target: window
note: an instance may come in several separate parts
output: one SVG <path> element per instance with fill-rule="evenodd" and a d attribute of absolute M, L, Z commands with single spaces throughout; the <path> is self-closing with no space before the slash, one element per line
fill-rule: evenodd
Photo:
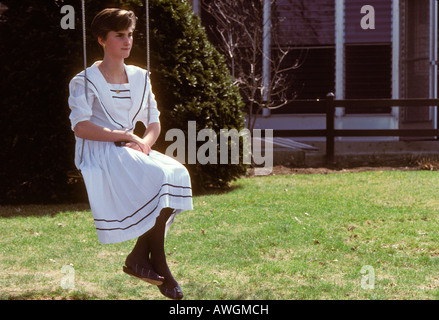
<path fill-rule="evenodd" d="M 350 45 L 346 44 L 345 49 L 345 99 L 387 99 L 391 98 L 391 56 L 392 52 L 390 44 L 374 45 Z M 346 113 L 388 113 L 392 110 L 389 106 L 384 108 L 376 108 L 352 109 L 346 108 Z"/>
<path fill-rule="evenodd" d="M 392 0 L 369 0 L 366 2 L 362 0 L 350 0 L 345 2 L 345 75 L 345 99 L 372 99 L 391 98 L 392 92 L 392 56 L 391 35 L 392 13 Z M 363 29 L 360 22 L 366 13 L 361 13 L 361 9 L 366 4 L 370 6 L 374 9 L 375 29 Z M 374 108 L 354 109 L 346 108 L 346 114 L 359 113 L 363 114 L 368 113 L 390 113 L 392 108 L 388 108 Z"/>
<path fill-rule="evenodd" d="M 288 76 L 288 96 L 294 95 L 296 99 L 324 99 L 329 92 L 334 92 L 335 78 L 335 5 L 333 0 L 277 0 L 273 10 L 277 24 L 276 28 L 279 43 L 283 46 L 290 46 L 291 50 L 285 61 L 287 65 L 299 60 L 301 64 L 299 68 L 292 70 Z M 274 113 L 324 113 L 326 108 L 319 109 L 291 108 L 287 105 L 280 109 L 271 111 Z"/>

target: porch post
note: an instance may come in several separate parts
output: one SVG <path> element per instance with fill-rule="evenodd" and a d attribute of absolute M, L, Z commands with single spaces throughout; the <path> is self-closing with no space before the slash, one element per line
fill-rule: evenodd
<path fill-rule="evenodd" d="M 430 0 L 430 54 L 430 81 L 429 99 L 437 99 L 437 87 L 438 83 L 437 79 L 438 71 L 437 63 L 438 55 L 437 41 L 438 37 L 438 18 L 437 7 L 438 5 L 436 0 Z M 438 110 L 439 106 L 433 109 L 433 115 L 434 128 L 438 130 Z"/>
<path fill-rule="evenodd" d="M 335 99 L 339 100 L 343 100 L 345 97 L 345 0 L 335 0 L 335 54 L 336 58 L 335 65 Z M 343 116 L 345 111 L 344 108 L 335 108 L 334 123 L 335 128 L 339 129 L 343 129 L 343 122 L 342 124 Z M 337 138 L 338 139 L 342 139 L 341 137 Z"/>
<path fill-rule="evenodd" d="M 335 5 L 335 41 L 336 49 L 335 78 L 335 98 L 339 100 L 344 99 L 344 40 L 344 0 L 336 0 Z"/>
<path fill-rule="evenodd" d="M 392 99 L 399 99 L 400 97 L 400 44 L 400 19 L 399 0 L 393 0 L 392 7 Z M 397 112 L 398 108 L 394 108 L 392 111 L 395 116 L 398 117 Z"/>
<path fill-rule="evenodd" d="M 392 76 L 392 99 L 400 99 L 400 54 L 401 50 L 400 25 L 400 0 L 392 0 L 392 33 L 391 37 L 392 45 L 392 70 L 391 68 Z M 392 129 L 399 129 L 400 108 L 396 106 L 391 108 L 392 112 L 393 119 L 392 124 Z M 400 140 L 400 137 L 394 137 L 394 140 Z"/>
<path fill-rule="evenodd" d="M 263 97 L 264 101 L 268 101 L 270 99 L 268 90 L 271 79 L 270 72 L 271 72 L 270 68 L 271 56 L 271 0 L 264 0 L 263 15 L 263 59 L 262 63 L 263 65 Z"/>
<path fill-rule="evenodd" d="M 200 0 L 192 0 L 192 4 L 193 10 L 196 15 L 200 16 L 200 9 L 201 11 L 200 4 Z"/>

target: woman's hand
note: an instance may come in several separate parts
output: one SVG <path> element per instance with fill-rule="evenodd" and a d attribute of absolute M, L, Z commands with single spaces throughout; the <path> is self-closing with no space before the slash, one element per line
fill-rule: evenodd
<path fill-rule="evenodd" d="M 122 146 L 128 147 L 137 151 L 142 152 L 141 148 L 136 143 L 132 142 L 128 142 L 126 143 Z"/>
<path fill-rule="evenodd" d="M 149 155 L 151 148 L 147 142 L 139 137 L 133 134 L 132 136 L 132 140 L 131 141 L 126 143 L 125 146 L 141 152 L 147 155 Z"/>
<path fill-rule="evenodd" d="M 145 153 L 148 156 L 151 150 L 151 146 L 155 143 L 161 131 L 160 127 L 160 123 L 151 123 L 147 128 L 143 137 L 141 138 L 131 132 L 129 141 L 124 145 L 138 151 Z"/>

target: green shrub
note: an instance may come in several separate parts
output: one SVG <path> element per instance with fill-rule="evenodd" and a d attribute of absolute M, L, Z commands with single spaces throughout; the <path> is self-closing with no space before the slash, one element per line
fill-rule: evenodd
<path fill-rule="evenodd" d="M 163 138 L 167 130 L 174 128 L 178 128 L 184 131 L 187 137 L 188 121 L 196 121 L 197 131 L 206 128 L 212 129 L 218 134 L 221 129 L 230 129 L 234 128 L 239 131 L 245 127 L 243 110 L 243 105 L 237 87 L 233 85 L 231 77 L 223 56 L 210 44 L 197 16 L 193 14 L 190 4 L 183 0 L 154 0 L 150 2 L 151 50 L 151 75 L 153 87 L 161 111 L 162 135 L 160 141 L 162 152 L 171 142 L 165 143 Z M 234 165 L 230 164 L 216 164 L 202 165 L 198 163 L 186 165 L 190 172 L 195 190 L 212 187 L 224 187 L 231 181 L 245 173 L 246 167 L 241 164 Z M 197 146 L 201 145 L 205 142 L 198 142 Z"/>

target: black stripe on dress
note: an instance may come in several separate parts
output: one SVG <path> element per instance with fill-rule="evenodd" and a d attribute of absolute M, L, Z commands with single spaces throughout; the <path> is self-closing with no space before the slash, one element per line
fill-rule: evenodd
<path fill-rule="evenodd" d="M 119 227 L 115 228 L 105 228 L 107 229 L 101 228 L 97 228 L 96 226 L 96 230 L 105 231 L 121 230 L 125 230 L 130 228 L 140 223 L 141 222 L 154 212 L 158 208 L 159 204 L 159 202 L 158 202 L 155 208 L 141 219 L 137 222 L 124 228 Z M 161 194 L 159 198 L 160 198 L 163 196 L 167 195 L 175 197 L 189 198 L 193 197 L 190 195 L 186 196 L 182 195 L 175 195 L 168 193 L 163 193 L 165 194 Z"/>
<path fill-rule="evenodd" d="M 110 89 L 111 92 L 128 92 L 131 90 L 127 89 L 121 90 Z"/>
<path fill-rule="evenodd" d="M 160 198 L 165 195 L 167 195 L 175 197 L 192 197 L 192 195 L 186 196 L 180 195 L 176 195 L 169 193 L 165 193 L 161 195 L 160 194 L 164 186 L 168 186 L 176 188 L 187 189 L 193 189 L 190 187 L 181 186 L 177 186 L 167 183 L 161 185 L 159 192 L 145 204 L 137 210 L 132 214 L 128 216 L 127 216 L 121 220 L 114 220 L 98 219 L 94 219 L 95 222 L 103 222 L 112 223 L 117 222 L 121 223 L 126 220 L 126 219 L 131 218 L 134 216 L 153 201 L 160 195 L 159 199 Z M 149 213 L 146 216 L 136 223 L 125 228 L 121 228 L 107 229 L 95 228 L 98 230 L 112 230 L 119 229 L 124 230 L 135 225 L 139 223 L 144 219 L 155 211 L 158 205 L 157 203 L 157 206 Z"/>

